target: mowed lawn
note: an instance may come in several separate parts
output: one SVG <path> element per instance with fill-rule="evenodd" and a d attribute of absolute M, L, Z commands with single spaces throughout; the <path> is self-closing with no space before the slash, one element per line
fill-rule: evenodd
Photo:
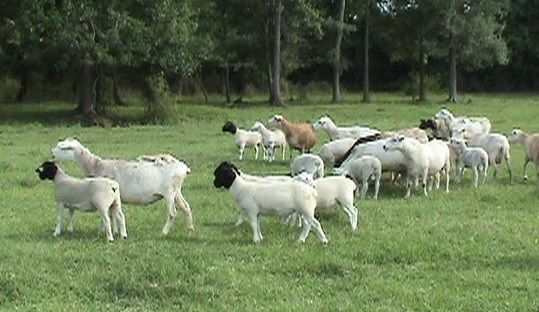
<path fill-rule="evenodd" d="M 228 191 L 213 188 L 213 170 L 222 160 L 231 160 L 246 172 L 257 174 L 288 173 L 289 161 L 269 164 L 253 160 L 253 150 L 248 150 L 243 161 L 239 163 L 232 136 L 221 132 L 222 123 L 230 119 L 244 129 L 279 112 L 292 121 L 313 121 L 327 113 L 340 125 L 363 124 L 386 130 L 417 126 L 420 118 L 429 117 L 447 105 L 456 115 L 486 116 L 492 121 L 492 131 L 507 133 L 516 125 L 530 132 L 539 132 L 539 97 L 530 95 L 469 95 L 462 104 L 446 105 L 440 96 L 427 105 L 412 104 L 398 94 L 375 94 L 373 104 L 360 104 L 360 97 L 349 95 L 351 101 L 338 105 L 326 104 L 328 97 L 314 97 L 310 103 L 293 103 L 284 109 L 257 104 L 231 108 L 220 105 L 209 106 L 187 99 L 173 108 L 180 122 L 170 126 L 117 126 L 87 128 L 69 124 L 66 117 L 74 104 L 60 103 L 9 104 L 0 106 L 0 310 L 104 311 L 196 310 L 379 311 L 539 311 L 539 183 L 532 164 L 529 169 L 530 182 L 523 183 L 524 148 L 513 145 L 511 151 L 514 180 L 510 185 L 506 166 L 501 167 L 498 180 L 494 180 L 490 169 L 486 185 L 477 189 L 472 188 L 472 173 L 468 170 L 460 184 L 450 184 L 450 194 L 433 190 L 426 199 L 417 189 L 407 201 L 404 186 L 387 186 L 387 176 L 381 186 L 379 200 L 355 200 L 360 213 L 360 227 L 352 233 L 345 214 L 338 207 L 317 215 L 331 243 L 323 247 L 312 232 L 304 246 L 296 243 L 301 229 L 286 226 L 274 217 L 263 217 L 261 225 L 265 240 L 259 245 L 252 244 L 252 231 L 247 223 L 236 229 L 237 208 Z M 183 194 L 192 207 L 196 230 L 193 234 L 187 231 L 184 215 L 180 212 L 170 235 L 164 238 L 160 232 L 166 217 L 163 201 L 147 206 L 123 205 L 130 239 L 109 244 L 99 230 L 98 214 L 76 214 L 75 231 L 53 238 L 56 216 L 52 182 L 39 181 L 34 171 L 50 154 L 57 141 L 66 137 L 76 137 L 94 153 L 107 158 L 134 159 L 141 154 L 170 153 L 184 160 L 193 170 L 183 185 Z M 71 175 L 83 176 L 81 170 L 72 162 L 61 165 Z M 118 112 L 123 116 L 137 116 L 143 107 L 130 107 Z M 319 133 L 320 142 L 329 140 L 325 134 Z"/>

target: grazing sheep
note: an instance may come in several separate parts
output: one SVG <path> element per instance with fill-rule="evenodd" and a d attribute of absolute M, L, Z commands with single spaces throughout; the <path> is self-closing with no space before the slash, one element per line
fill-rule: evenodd
<path fill-rule="evenodd" d="M 504 135 L 495 133 L 490 133 L 488 134 L 477 134 L 473 135 L 467 139 L 467 146 L 472 147 L 481 147 L 487 152 L 489 160 L 489 166 L 494 167 L 494 178 L 497 178 L 497 173 L 498 165 L 505 161 L 507 166 L 510 182 L 512 181 L 512 173 L 510 165 L 510 145 L 508 139 Z M 457 132 L 453 138 L 463 138 L 464 131 Z"/>
<path fill-rule="evenodd" d="M 354 232 L 357 228 L 358 216 L 358 211 L 354 204 L 354 193 L 356 189 L 356 184 L 349 178 L 342 176 L 333 176 L 315 179 L 311 173 L 303 172 L 293 178 L 297 180 L 311 185 L 317 191 L 317 201 L 316 210 L 318 211 L 327 209 L 337 204 L 339 204 L 348 217 L 351 227 Z"/>
<path fill-rule="evenodd" d="M 284 133 L 280 130 L 272 131 L 268 129 L 260 122 L 256 122 L 251 129 L 253 131 L 258 131 L 262 138 L 263 145 L 268 154 L 263 157 L 271 163 L 275 158 L 275 148 L 282 148 L 282 160 L 285 161 L 285 152 L 287 144 L 286 137 Z"/>
<path fill-rule="evenodd" d="M 87 176 L 112 178 L 119 183 L 122 203 L 141 204 L 146 205 L 164 199 L 167 210 L 168 218 L 162 230 L 163 235 L 167 235 L 176 218 L 177 213 L 175 204 L 179 205 L 186 215 L 188 230 L 195 230 L 190 206 L 183 196 L 181 190 L 184 179 L 191 171 L 187 165 L 171 156 L 143 156 L 140 161 L 131 161 L 102 159 L 92 153 L 78 141 L 74 139 L 66 139 L 58 143 L 56 147 L 52 149 L 53 160 L 75 161 L 81 168 Z"/>
<path fill-rule="evenodd" d="M 345 138 L 329 142 L 323 145 L 321 149 L 318 154 L 323 160 L 326 167 L 334 167 L 336 160 L 340 159 L 354 144 L 356 141 L 356 139 L 349 138 Z"/>
<path fill-rule="evenodd" d="M 223 187 L 228 189 L 243 214 L 248 217 L 253 231 L 253 242 L 260 243 L 263 238 L 260 229 L 259 214 L 270 214 L 279 216 L 285 218 L 296 212 L 305 221 L 303 225 L 303 230 L 299 238 L 299 242 L 304 243 L 311 228 L 313 227 L 319 239 L 322 243 L 327 244 L 328 240 L 325 235 L 319 222 L 315 219 L 314 214 L 317 203 L 317 193 L 315 189 L 303 183 L 296 181 L 268 183 L 250 182 L 245 180 L 240 172 L 236 171 L 231 163 L 223 162 L 214 170 L 214 186 L 218 188 Z"/>
<path fill-rule="evenodd" d="M 439 139 L 449 139 L 451 135 L 451 131 L 448 125 L 445 121 L 445 120 L 433 118 L 428 118 L 430 119 L 421 119 L 421 124 L 420 122 L 419 128 L 424 130 L 428 129 L 432 129 L 433 137 Z"/>
<path fill-rule="evenodd" d="M 295 158 L 291 164 L 292 171 L 292 175 L 296 175 L 301 172 L 306 172 L 312 174 L 314 179 L 318 179 L 324 176 L 324 163 L 321 157 L 311 154 L 304 154 Z"/>
<path fill-rule="evenodd" d="M 478 186 L 479 176 L 482 175 L 482 184 L 484 184 L 487 175 L 488 163 L 488 156 L 487 152 L 483 149 L 479 147 L 467 147 L 465 140 L 461 139 L 451 139 L 450 145 L 453 146 L 457 154 L 457 169 L 456 180 L 459 181 L 462 176 L 463 171 L 465 167 L 473 170 L 474 174 L 474 185 L 477 189 Z"/>
<path fill-rule="evenodd" d="M 487 117 L 460 117 L 456 118 L 450 111 L 446 109 L 441 109 L 434 117 L 445 121 L 451 133 L 456 130 L 465 129 L 464 138 L 467 139 L 474 135 L 479 134 L 488 134 L 491 128 L 491 124 Z"/>
<path fill-rule="evenodd" d="M 376 134 L 380 134 L 380 131 L 371 128 L 358 126 L 352 127 L 338 127 L 331 118 L 327 116 L 323 116 L 313 124 L 314 129 L 319 130 L 325 130 L 332 141 L 345 138 L 349 138 L 358 139 L 364 137 L 371 136 Z"/>
<path fill-rule="evenodd" d="M 383 138 L 390 138 L 395 136 L 396 135 L 401 135 L 405 137 L 413 138 L 417 139 L 420 143 L 425 143 L 429 141 L 429 139 L 427 134 L 424 129 L 416 128 L 410 128 L 408 129 L 404 129 L 393 131 L 387 131 L 382 133 L 381 136 Z"/>
<path fill-rule="evenodd" d="M 222 129 L 223 132 L 228 132 L 234 135 L 235 143 L 238 148 L 240 153 L 239 160 L 242 160 L 245 147 L 253 147 L 255 150 L 255 160 L 258 159 L 259 146 L 262 142 L 262 137 L 260 133 L 253 131 L 242 130 L 235 125 L 231 122 L 227 121 L 224 125 Z"/>
<path fill-rule="evenodd" d="M 271 125 L 276 125 L 285 132 L 286 138 L 289 146 L 290 152 L 290 159 L 292 158 L 291 149 L 293 148 L 302 152 L 300 153 L 310 152 L 311 148 L 316 144 L 317 140 L 316 134 L 311 124 L 305 123 L 294 123 L 290 122 L 280 115 L 275 115 L 267 121 Z"/>
<path fill-rule="evenodd" d="M 368 188 L 368 183 L 369 179 L 375 179 L 375 190 L 374 197 L 375 201 L 378 197 L 378 194 L 382 172 L 382 162 L 376 157 L 367 155 L 352 159 L 346 166 L 340 168 L 344 169 L 343 170 L 342 175 L 349 175 L 353 179 L 357 186 L 358 190 L 361 183 L 361 192 L 360 190 L 361 199 L 364 199 Z"/>
<path fill-rule="evenodd" d="M 111 228 L 111 222 L 108 211 L 112 209 L 112 214 L 118 223 L 121 235 L 125 240 L 127 236 L 125 220 L 121 207 L 119 184 L 111 179 L 105 178 L 93 178 L 79 179 L 69 176 L 53 162 L 47 161 L 42 164 L 36 171 L 40 179 L 44 180 L 48 179 L 54 181 L 55 191 L 55 198 L 58 204 L 57 211 L 57 221 L 54 236 L 57 237 L 61 234 L 62 221 L 65 208 L 69 209 L 68 231 L 73 232 L 73 218 L 75 210 L 86 212 L 96 211 L 100 214 L 107 238 L 110 242 L 114 241 Z"/>
<path fill-rule="evenodd" d="M 409 197 L 411 192 L 412 182 L 420 179 L 424 195 L 427 196 L 427 179 L 429 171 L 429 161 L 427 153 L 420 142 L 415 139 L 410 138 L 406 138 L 402 136 L 396 136 L 391 139 L 386 141 L 383 146 L 383 149 L 388 152 L 393 151 L 400 151 L 406 160 L 406 177 L 405 182 L 407 190 L 406 193 L 405 198 Z"/>
<path fill-rule="evenodd" d="M 529 134 L 519 129 L 514 129 L 511 133 L 508 138 L 509 142 L 514 143 L 520 143 L 524 145 L 526 149 L 526 155 L 524 165 L 524 180 L 528 180 L 528 176 L 526 172 L 527 166 L 530 161 L 534 161 L 536 168 L 536 173 L 539 180 L 539 133 L 533 134 Z"/>

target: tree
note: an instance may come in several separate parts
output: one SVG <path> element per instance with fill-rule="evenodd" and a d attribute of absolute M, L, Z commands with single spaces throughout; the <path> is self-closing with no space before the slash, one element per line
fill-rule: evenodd
<path fill-rule="evenodd" d="M 281 77 L 281 17 L 282 7 L 281 0 L 273 0 L 273 37 L 272 56 L 271 69 L 272 73 L 271 78 L 271 93 L 272 105 L 283 106 L 284 104 L 281 93 L 280 81 Z"/>
<path fill-rule="evenodd" d="M 340 0 L 336 30 L 336 36 L 334 49 L 333 54 L 334 54 L 333 61 L 333 95 L 332 102 L 336 103 L 340 103 L 342 101 L 340 89 L 340 79 L 341 69 L 340 62 L 341 46 L 342 36 L 343 38 L 344 18 L 346 0 Z"/>

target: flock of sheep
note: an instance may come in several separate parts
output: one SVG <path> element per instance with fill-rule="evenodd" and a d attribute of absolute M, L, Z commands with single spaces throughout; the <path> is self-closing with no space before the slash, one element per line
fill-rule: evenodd
<path fill-rule="evenodd" d="M 290 160 L 294 149 L 301 153 L 291 161 L 292 175 L 256 176 L 243 172 L 230 162 L 222 162 L 214 171 L 214 186 L 228 188 L 239 209 L 238 226 L 247 220 L 253 229 L 253 241 L 258 244 L 263 238 L 260 228 L 259 215 L 278 215 L 284 220 L 304 227 L 298 240 L 304 243 L 312 227 L 323 244 L 328 240 L 314 212 L 338 204 L 348 216 L 352 231 L 357 228 L 359 211 L 354 205 L 355 195 L 365 198 L 369 183 L 373 182 L 375 189 L 373 198 L 377 200 L 382 172 L 390 172 L 392 184 L 402 177 L 406 190 L 405 197 L 409 197 L 413 186 L 420 184 L 425 197 L 435 184 L 439 189 L 441 176 L 445 176 L 445 192 L 449 192 L 450 170 L 456 167 L 455 181 L 459 181 L 466 167 L 474 172 L 474 186 L 485 182 L 488 166 L 494 167 L 494 178 L 499 164 L 506 162 L 511 181 L 510 143 L 523 143 L 527 149 L 523 172 L 527 180 L 526 167 L 531 160 L 535 163 L 539 179 L 539 134 L 528 134 L 516 128 L 507 136 L 490 132 L 491 124 L 487 118 L 457 117 L 443 108 L 433 118 L 421 120 L 421 125 L 417 128 L 388 132 L 366 127 L 339 127 L 326 115 L 313 124 L 292 122 L 279 115 L 273 116 L 266 125 L 257 121 L 250 130 L 240 129 L 231 122 L 226 122 L 221 131 L 233 134 L 241 161 L 246 148 L 254 148 L 256 160 L 262 147 L 264 161 L 275 161 L 275 150 L 280 148 L 283 162 L 288 148 Z M 161 231 L 165 236 L 169 233 L 177 215 L 176 204 L 186 213 L 188 230 L 194 230 L 191 208 L 181 193 L 183 181 L 191 171 L 185 163 L 167 154 L 142 156 L 133 161 L 103 159 L 92 153 L 76 139 L 66 139 L 59 142 L 52 150 L 53 161 L 44 162 L 36 171 L 42 180 L 49 179 L 54 181 L 57 206 L 57 220 L 54 236 L 60 235 L 65 209 L 69 210 L 68 231 L 73 231 L 74 211 L 97 211 L 100 215 L 102 228 L 110 242 L 118 231 L 123 238 L 127 238 L 126 223 L 121 203 L 148 204 L 164 199 L 168 219 Z M 71 177 L 58 167 L 58 161 L 75 161 L 89 178 L 83 179 Z M 316 130 L 325 130 L 332 141 L 323 145 L 317 154 L 309 153 L 317 141 Z M 332 167 L 336 175 L 325 176 L 326 169 Z M 429 129 L 433 130 L 431 135 L 426 134 Z"/>

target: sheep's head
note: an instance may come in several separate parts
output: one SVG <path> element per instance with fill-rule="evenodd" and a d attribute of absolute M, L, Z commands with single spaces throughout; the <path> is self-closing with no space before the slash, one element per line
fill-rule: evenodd
<path fill-rule="evenodd" d="M 443 109 L 436 113 L 435 118 L 440 119 L 447 119 L 445 118 L 453 119 L 454 117 L 454 115 L 447 109 L 443 108 Z"/>
<path fill-rule="evenodd" d="M 450 144 L 453 148 L 454 146 L 454 150 L 460 151 L 464 149 L 467 145 L 465 140 L 461 138 L 453 138 L 450 140 Z"/>
<path fill-rule="evenodd" d="M 281 125 L 284 119 L 282 115 L 274 115 L 273 117 L 268 120 L 268 124 L 273 125 Z"/>
<path fill-rule="evenodd" d="M 251 131 L 257 131 L 265 126 L 261 123 L 263 122 L 257 122 L 259 121 L 255 122 L 253 126 L 251 127 Z"/>
<path fill-rule="evenodd" d="M 58 167 L 55 163 L 50 161 L 46 161 L 39 167 L 35 170 L 38 174 L 40 179 L 43 180 L 50 179 L 48 180 L 53 180 L 56 175 L 58 171 Z"/>
<path fill-rule="evenodd" d="M 56 146 L 52 150 L 52 156 L 54 161 L 75 161 L 75 151 L 79 151 L 82 150 L 82 145 L 78 140 L 70 138 L 66 139 L 58 142 Z"/>
<path fill-rule="evenodd" d="M 293 177 L 294 179 L 295 180 L 306 184 L 312 187 L 315 187 L 315 184 L 313 174 L 309 173 L 305 171 L 302 171 Z"/>
<path fill-rule="evenodd" d="M 520 141 L 523 134 L 523 131 L 519 129 L 513 129 L 507 137 L 508 141 L 513 144 Z"/>
<path fill-rule="evenodd" d="M 328 126 L 333 125 L 335 125 L 334 124 L 330 117 L 326 116 L 323 116 L 314 123 L 313 126 L 314 129 L 319 130 L 328 128 Z"/>
<path fill-rule="evenodd" d="M 236 178 L 236 176 L 240 174 L 238 169 L 232 164 L 228 162 L 223 162 L 215 169 L 214 174 L 215 178 L 213 183 L 216 188 L 224 187 L 225 188 L 230 188 Z"/>
<path fill-rule="evenodd" d="M 430 118 L 428 119 L 421 119 L 421 124 L 420 122 L 419 128 L 424 130 L 427 129 L 437 130 L 437 124 L 435 120 L 436 119 Z"/>
<path fill-rule="evenodd" d="M 232 134 L 235 134 L 237 130 L 237 128 L 231 121 L 227 121 L 222 128 L 222 132 L 228 132 Z"/>
<path fill-rule="evenodd" d="M 451 132 L 451 138 L 457 138 L 461 139 L 468 138 L 468 133 L 466 132 L 466 128 L 464 124 L 459 124 L 455 126 Z"/>
<path fill-rule="evenodd" d="M 388 140 L 383 146 L 384 151 L 389 151 L 396 150 L 401 148 L 405 138 L 403 135 L 395 135 L 395 136 Z"/>

